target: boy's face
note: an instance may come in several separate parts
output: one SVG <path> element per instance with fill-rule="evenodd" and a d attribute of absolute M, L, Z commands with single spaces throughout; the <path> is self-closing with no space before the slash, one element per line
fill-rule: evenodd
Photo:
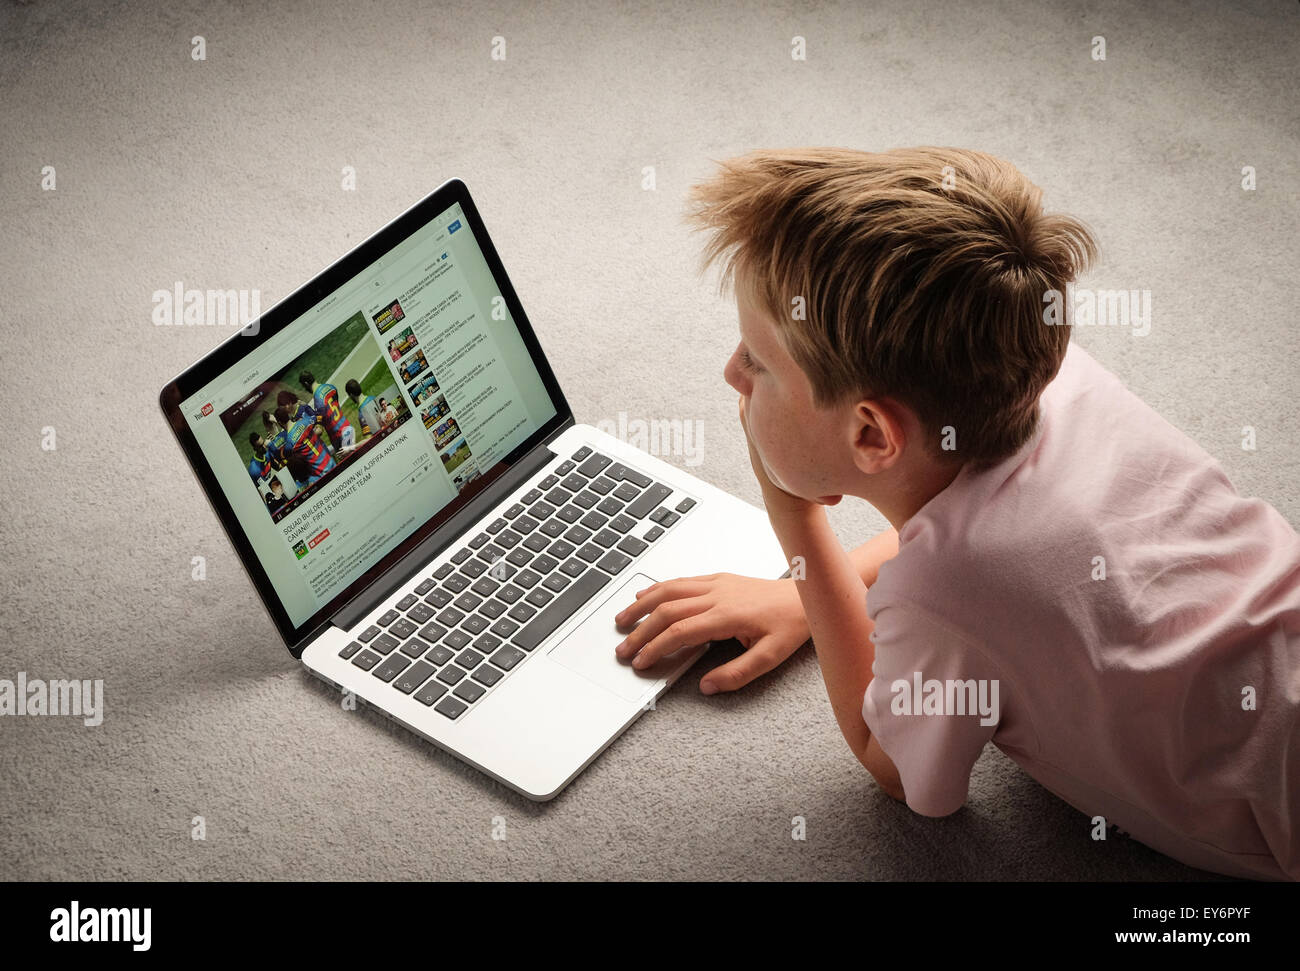
<path fill-rule="evenodd" d="M 814 404 L 811 383 L 783 345 L 776 325 L 752 298 L 747 281 L 739 268 L 735 277 L 741 341 L 723 371 L 727 383 L 745 399 L 746 420 L 765 469 L 772 482 L 791 494 L 812 501 L 834 504 L 845 494 L 855 494 L 861 474 L 853 460 L 851 408 L 820 409 Z M 754 367 L 746 368 L 746 354 Z"/>

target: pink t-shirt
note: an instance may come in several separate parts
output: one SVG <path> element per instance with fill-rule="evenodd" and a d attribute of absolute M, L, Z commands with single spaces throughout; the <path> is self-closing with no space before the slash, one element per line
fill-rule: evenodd
<path fill-rule="evenodd" d="M 1036 435 L 1015 456 L 982 473 L 963 472 L 903 525 L 897 557 L 884 564 L 867 598 L 876 652 L 872 681 L 863 698 L 863 718 L 898 769 L 909 806 L 923 815 L 947 815 L 965 803 L 972 765 L 990 740 L 1041 784 L 1089 816 L 1100 816 L 1150 847 L 1191 865 L 1241 877 L 1300 880 L 1300 536 L 1271 505 L 1239 496 L 1215 460 L 1141 401 L 1080 347 L 1071 343 L 1059 374 L 1043 393 Z"/>

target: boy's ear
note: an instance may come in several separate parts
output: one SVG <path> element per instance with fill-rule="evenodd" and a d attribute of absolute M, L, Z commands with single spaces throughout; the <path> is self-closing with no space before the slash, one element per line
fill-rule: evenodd
<path fill-rule="evenodd" d="M 907 444 L 907 433 L 901 404 L 888 397 L 858 400 L 852 411 L 852 433 L 855 465 L 865 474 L 875 474 L 889 469 L 899 461 Z"/>

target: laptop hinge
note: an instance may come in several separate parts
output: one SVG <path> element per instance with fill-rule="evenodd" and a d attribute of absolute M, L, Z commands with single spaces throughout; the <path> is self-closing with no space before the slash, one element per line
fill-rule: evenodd
<path fill-rule="evenodd" d="M 335 612 L 329 621 L 335 626 L 345 630 L 351 629 L 367 614 L 407 582 L 433 559 L 458 540 L 485 515 L 487 511 L 557 456 L 548 445 L 574 423 L 571 418 L 546 440 L 513 465 L 507 474 L 490 486 L 469 505 L 451 518 L 351 601 Z"/>

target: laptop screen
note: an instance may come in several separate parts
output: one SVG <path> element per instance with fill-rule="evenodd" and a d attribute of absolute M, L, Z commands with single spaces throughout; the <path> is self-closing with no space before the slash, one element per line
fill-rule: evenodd
<path fill-rule="evenodd" d="M 429 521 L 556 415 L 556 408 L 458 201 L 425 224 L 180 403 L 182 414 L 293 627 L 301 627 Z"/>

